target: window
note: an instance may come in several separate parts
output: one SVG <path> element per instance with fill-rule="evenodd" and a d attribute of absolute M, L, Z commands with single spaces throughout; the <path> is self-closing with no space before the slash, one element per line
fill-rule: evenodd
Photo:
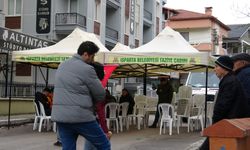
<path fill-rule="evenodd" d="M 31 65 L 27 64 L 25 64 L 17 63 L 16 66 L 16 76 L 31 76 Z"/>
<path fill-rule="evenodd" d="M 8 15 L 14 15 L 12 16 L 21 15 L 21 10 L 22 0 L 8 0 Z"/>
<path fill-rule="evenodd" d="M 100 14 L 101 6 L 100 8 L 101 5 L 100 0 L 95 0 L 95 20 L 100 20 Z"/>
<path fill-rule="evenodd" d="M 180 32 L 180 33 L 186 41 L 189 41 L 189 32 Z"/>

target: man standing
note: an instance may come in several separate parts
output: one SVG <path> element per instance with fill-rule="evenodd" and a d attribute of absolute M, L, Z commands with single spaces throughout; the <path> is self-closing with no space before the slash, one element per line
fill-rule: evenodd
<path fill-rule="evenodd" d="M 235 55 L 231 57 L 234 63 L 234 69 L 237 78 L 241 83 L 243 87 L 243 89 L 247 98 L 249 107 L 250 107 L 250 55 L 246 53 L 242 53 Z M 250 111 L 249 109 L 249 113 L 250 115 Z"/>
<path fill-rule="evenodd" d="M 156 92 L 158 96 L 158 99 L 157 110 L 155 114 L 155 118 L 153 124 L 148 128 L 156 128 L 156 126 L 158 122 L 159 118 L 159 114 L 158 105 L 162 103 L 166 103 L 171 104 L 172 99 L 173 95 L 173 88 L 170 83 L 169 80 L 169 76 L 162 76 L 164 77 L 160 77 L 160 84 L 159 84 Z"/>
<path fill-rule="evenodd" d="M 213 118 L 213 124 L 223 119 L 228 119 L 241 118 L 248 117 L 248 109 L 247 100 L 244 93 L 243 89 L 240 83 L 236 77 L 232 72 L 233 68 L 233 62 L 229 56 L 220 56 L 215 62 L 215 66 L 214 70 L 218 78 L 220 79 L 219 88 L 217 99 L 215 103 L 213 115 L 212 120 Z M 209 150 L 209 142 L 207 138 L 200 148 L 200 150 Z"/>
<path fill-rule="evenodd" d="M 94 108 L 93 104 L 96 103 L 92 100 L 101 101 L 105 99 L 105 91 L 101 84 L 93 67 L 89 64 L 93 61 L 95 53 L 97 53 L 99 49 L 94 43 L 87 41 L 81 44 L 78 49 L 77 53 L 70 59 L 60 64 L 56 73 L 55 82 L 54 94 L 54 98 L 52 110 L 52 120 L 57 122 L 58 127 L 59 131 L 60 137 L 62 141 L 63 150 L 76 150 L 76 142 L 79 135 L 83 136 L 85 138 L 95 146 L 99 150 L 110 150 L 110 145 L 109 141 L 103 131 L 98 124 L 95 117 L 94 112 Z"/>

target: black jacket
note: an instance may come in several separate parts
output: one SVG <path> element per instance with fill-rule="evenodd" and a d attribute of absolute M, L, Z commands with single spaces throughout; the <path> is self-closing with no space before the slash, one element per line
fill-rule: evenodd
<path fill-rule="evenodd" d="M 119 102 L 119 103 L 128 102 L 129 102 L 128 110 L 128 114 L 132 114 L 133 112 L 133 108 L 135 104 L 133 97 L 131 95 L 127 95 L 125 96 L 121 96 Z"/>
<path fill-rule="evenodd" d="M 250 107 L 250 65 L 248 65 L 244 67 L 237 70 L 235 73 L 237 77 L 237 78 L 241 83 L 243 87 L 243 89 L 248 100 L 248 104 L 249 106 L 247 107 Z M 250 113 L 250 110 L 249 111 Z"/>
<path fill-rule="evenodd" d="M 43 105 L 45 110 L 45 114 L 48 116 L 52 115 L 51 114 L 51 110 L 50 107 L 48 103 L 48 99 L 47 98 L 45 94 L 44 96 L 44 94 L 40 92 L 36 92 L 35 97 L 35 101 L 37 105 L 39 112 L 40 114 L 40 107 L 38 102 L 41 102 Z"/>
<path fill-rule="evenodd" d="M 236 76 L 231 73 L 228 73 L 227 75 L 223 77 L 219 84 L 219 90 L 217 99 L 214 107 L 213 122 L 214 123 L 215 123 L 223 119 L 227 119 L 240 118 L 248 117 L 248 109 L 247 100 L 240 83 L 236 77 Z"/>
<path fill-rule="evenodd" d="M 163 103 L 167 103 L 171 104 L 173 95 L 174 90 L 173 92 L 173 87 L 171 85 L 169 81 L 165 84 L 159 84 L 156 92 L 157 93 L 159 98 L 158 99 L 158 104 Z"/>

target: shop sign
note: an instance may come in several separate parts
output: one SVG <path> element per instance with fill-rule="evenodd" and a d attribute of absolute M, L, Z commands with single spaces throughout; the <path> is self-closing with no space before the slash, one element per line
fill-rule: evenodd
<path fill-rule="evenodd" d="M 9 29 L 0 27 L 0 49 L 14 51 L 24 50 L 29 49 L 40 48 L 49 46 L 55 44 L 52 42 L 50 42 L 42 39 L 18 32 L 10 30 Z"/>
<path fill-rule="evenodd" d="M 40 34 L 45 34 L 50 32 L 50 27 L 51 29 L 50 25 L 51 19 L 51 0 L 37 0 L 37 7 L 36 24 L 36 32 Z"/>

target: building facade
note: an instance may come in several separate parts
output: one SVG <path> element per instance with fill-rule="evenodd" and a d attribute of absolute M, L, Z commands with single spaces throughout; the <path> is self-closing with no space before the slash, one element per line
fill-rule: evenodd
<path fill-rule="evenodd" d="M 223 47 L 228 50 L 229 55 L 233 55 L 239 53 L 250 53 L 250 24 L 235 24 L 233 25 L 227 25 L 229 26 L 231 30 L 230 30 L 227 38 L 226 36 L 223 40 Z"/>
<path fill-rule="evenodd" d="M 228 32 L 230 29 L 229 27 L 220 21 L 215 17 L 212 14 L 212 7 L 206 7 L 205 9 L 205 13 L 200 13 L 184 10 L 176 10 L 168 8 L 164 8 L 164 12 L 166 21 L 166 25 L 169 26 L 180 33 L 191 45 L 200 51 L 211 52 L 212 55 L 223 55 L 227 53 L 226 49 L 222 48 L 223 38 L 228 36 Z"/>
<path fill-rule="evenodd" d="M 132 48 L 137 47 L 152 40 L 162 29 L 162 8 L 164 0 L 0 0 L 0 27 L 8 28 L 23 33 L 51 41 L 57 42 L 64 38 L 69 34 L 77 27 L 87 32 L 95 33 L 102 43 L 110 50 L 119 42 L 129 46 Z M 44 79 L 49 73 L 48 80 L 48 84 L 53 86 L 55 70 L 45 68 L 37 69 L 34 67 L 22 65 L 16 65 L 15 70 L 20 70 L 21 74 L 14 73 L 13 79 L 19 88 L 18 84 L 27 85 L 28 93 L 32 94 L 33 93 L 30 89 L 36 77 L 38 84 L 44 85 Z M 6 77 L 4 71 L 0 71 L 0 78 L 2 90 L 3 91 L 3 85 L 6 80 Z M 25 89 L 20 85 L 20 93 L 25 93 L 21 90 Z M 5 50 L 0 46 L 0 51 Z M 0 92 L 0 96 L 2 96 L 4 92 Z M 34 76 L 37 71 L 37 77 Z M 26 96 L 30 94 L 22 94 Z M 21 95 L 16 92 L 16 95 Z"/>

